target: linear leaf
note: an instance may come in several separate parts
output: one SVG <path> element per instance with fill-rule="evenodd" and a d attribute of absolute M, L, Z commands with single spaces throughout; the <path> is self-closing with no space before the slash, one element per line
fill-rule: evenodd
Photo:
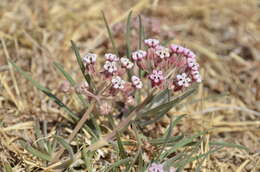
<path fill-rule="evenodd" d="M 58 136 L 55 135 L 53 136 L 56 141 L 57 139 L 57 142 L 61 144 L 69 153 L 71 161 L 72 159 L 73 161 L 73 150 L 71 146 L 66 142 L 68 141 L 66 141 L 62 138 Z"/>
<path fill-rule="evenodd" d="M 164 142 L 161 149 L 160 148 L 160 152 L 158 154 L 157 161 L 159 159 L 161 154 L 164 150 L 169 139 L 172 134 L 173 126 L 172 118 L 171 117 L 170 125 L 166 133 L 165 137 Z"/>
<path fill-rule="evenodd" d="M 144 39 L 143 34 L 143 30 L 142 19 L 140 15 L 138 16 L 139 22 L 139 49 L 142 49 L 143 37 Z"/>
<path fill-rule="evenodd" d="M 130 58 L 131 56 L 131 38 L 130 40 L 131 32 L 131 21 L 132 11 L 130 11 L 128 15 L 127 21 L 127 25 L 126 30 L 127 28 L 126 33 L 126 37 L 127 51 L 127 57 Z"/>
<path fill-rule="evenodd" d="M 64 76 L 72 86 L 75 86 L 76 84 L 75 80 L 65 71 L 62 65 L 56 62 L 53 63 L 54 65 Z M 84 106 L 86 106 L 86 102 L 83 97 L 83 96 L 77 93 L 77 95 L 80 100 Z"/>
<path fill-rule="evenodd" d="M 122 158 L 126 158 L 127 156 L 127 154 L 124 148 L 123 144 L 119 135 L 119 133 L 117 133 L 116 136 L 117 140 L 117 144 L 119 152 L 119 156 Z"/>
<path fill-rule="evenodd" d="M 19 142 L 21 143 L 22 147 L 28 151 L 28 152 L 37 157 L 43 160 L 50 161 L 51 161 L 52 157 L 51 159 L 51 156 L 36 149 L 31 146 L 24 141 Z"/>
<path fill-rule="evenodd" d="M 193 93 L 194 93 L 196 89 L 192 88 L 194 89 L 191 89 L 186 92 L 180 96 L 166 103 L 160 105 L 152 109 L 145 112 L 140 115 L 145 116 L 149 115 L 150 116 L 155 114 L 166 109 L 170 109 L 177 104 L 189 96 Z"/>
<path fill-rule="evenodd" d="M 105 172 L 110 172 L 113 168 L 118 167 L 121 165 L 128 163 L 129 163 L 130 160 L 131 162 L 132 158 L 126 158 L 121 160 L 120 160 L 107 167 L 105 170 Z"/>
<path fill-rule="evenodd" d="M 216 152 L 222 148 L 224 147 L 218 147 L 218 148 L 211 150 L 203 154 L 197 155 L 198 156 L 188 158 L 183 161 L 180 162 L 175 164 L 175 168 L 176 167 L 179 169 L 177 170 L 181 170 L 178 168 L 181 168 L 182 169 L 189 163 L 195 160 L 197 160 L 205 157 L 211 154 Z"/>
<path fill-rule="evenodd" d="M 101 11 L 104 22 L 109 36 L 111 42 L 114 50 L 114 52 L 118 57 L 119 55 L 116 45 L 115 44 L 115 43 L 112 33 L 108 24 L 107 20 L 103 11 Z"/>
<path fill-rule="evenodd" d="M 90 75 L 89 74 L 85 72 L 85 68 L 83 64 L 81 56 L 79 52 L 79 50 L 75 43 L 73 43 L 75 42 L 71 40 L 71 42 L 72 48 L 74 52 L 78 63 L 82 73 L 85 79 L 88 83 L 90 87 L 91 91 L 92 90 L 94 85 L 92 84 Z"/>
<path fill-rule="evenodd" d="M 48 151 L 47 144 L 45 141 L 46 140 L 42 138 L 44 138 L 40 129 L 40 126 L 39 121 L 37 121 L 34 128 L 35 128 L 35 133 L 37 140 L 37 142 L 39 146 L 41 149 L 41 150 L 45 150 Z"/>
<path fill-rule="evenodd" d="M 71 109 L 69 108 L 60 100 L 54 95 L 51 92 L 51 91 L 43 86 L 31 77 L 28 73 L 24 71 L 14 63 L 10 61 L 10 62 L 19 73 L 23 75 L 26 79 L 30 81 L 33 85 L 44 93 L 50 98 L 57 104 L 67 112 L 73 119 L 77 119 L 77 116 L 73 113 Z"/>
<path fill-rule="evenodd" d="M 230 143 L 224 142 L 212 142 L 208 143 L 211 145 L 215 145 L 227 147 L 231 147 L 240 149 L 244 149 L 244 150 L 248 151 L 250 150 L 246 147 L 242 145 Z"/>
<path fill-rule="evenodd" d="M 167 142 L 166 141 L 167 144 L 179 141 L 179 140 L 184 138 L 184 135 L 177 135 L 179 136 L 174 136 L 169 138 Z M 149 140 L 150 143 L 154 145 L 160 145 L 165 143 L 164 140 L 165 142 L 164 138 L 157 138 L 159 139 L 155 139 Z"/>
<path fill-rule="evenodd" d="M 207 133 L 206 131 L 202 131 L 204 132 L 200 132 L 197 134 L 188 138 L 185 138 L 179 141 L 170 149 L 166 152 L 162 153 L 161 157 L 159 158 L 162 159 L 177 151 L 177 149 L 178 149 L 187 145 L 190 143 L 192 143 L 194 139 Z"/>

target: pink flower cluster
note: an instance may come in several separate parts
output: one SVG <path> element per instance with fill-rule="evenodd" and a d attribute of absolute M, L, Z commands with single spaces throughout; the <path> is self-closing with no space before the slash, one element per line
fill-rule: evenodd
<path fill-rule="evenodd" d="M 97 55 L 89 53 L 83 57 L 83 63 L 88 73 L 95 73 L 95 77 L 97 77 L 104 81 L 110 80 L 111 85 L 110 92 L 114 95 L 121 91 L 123 95 L 128 96 L 132 94 L 134 90 L 149 86 L 163 89 L 164 88 L 170 88 L 174 91 L 178 91 L 187 88 L 193 83 L 202 81 L 199 71 L 199 65 L 196 61 L 196 54 L 190 50 L 179 45 L 172 44 L 168 47 L 161 45 L 159 40 L 155 39 L 145 39 L 144 44 L 148 47 L 144 50 L 137 50 L 131 53 L 131 57 L 118 57 L 116 54 L 108 53 L 104 55 L 104 63 L 101 72 L 96 72 L 94 65 L 95 65 L 97 59 Z"/>

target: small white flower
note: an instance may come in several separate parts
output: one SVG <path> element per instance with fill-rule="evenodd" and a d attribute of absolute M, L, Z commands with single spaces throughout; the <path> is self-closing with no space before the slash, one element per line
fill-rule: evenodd
<path fill-rule="evenodd" d="M 178 80 L 177 84 L 180 86 L 189 87 L 191 80 L 187 75 L 186 73 L 182 73 L 182 74 L 177 75 L 177 80 Z"/>
<path fill-rule="evenodd" d="M 105 56 L 106 60 L 111 61 L 111 62 L 114 61 L 119 61 L 119 58 L 114 54 L 110 53 L 106 53 Z"/>
<path fill-rule="evenodd" d="M 97 55 L 96 54 L 88 53 L 83 57 L 83 64 L 85 65 L 94 64 L 96 61 Z"/>
<path fill-rule="evenodd" d="M 107 72 L 112 73 L 116 72 L 117 70 L 116 62 L 112 61 L 114 62 L 106 61 L 103 67 L 104 67 L 104 68 Z"/>
<path fill-rule="evenodd" d="M 194 80 L 199 83 L 202 81 L 201 75 L 200 75 L 199 71 L 195 70 L 190 72 L 192 73 L 191 74 Z"/>
<path fill-rule="evenodd" d="M 123 67 L 128 68 L 126 69 L 131 69 L 134 65 L 135 64 L 131 62 L 128 58 L 122 57 L 120 60 L 121 63 Z"/>
<path fill-rule="evenodd" d="M 165 79 L 164 78 L 162 71 L 158 70 L 153 70 L 152 74 L 149 75 L 150 81 L 151 79 L 153 83 L 158 84 Z"/>
<path fill-rule="evenodd" d="M 133 85 L 137 88 L 141 89 L 143 86 L 143 84 L 140 78 L 136 76 L 132 76 L 131 78 Z"/>
<path fill-rule="evenodd" d="M 155 47 L 159 45 L 160 41 L 159 43 L 159 40 L 155 39 L 146 39 L 145 41 L 144 39 L 144 43 L 148 46 L 151 47 Z"/>
<path fill-rule="evenodd" d="M 113 88 L 118 89 L 123 89 L 125 84 L 125 83 L 124 79 L 123 81 L 121 77 L 117 76 L 116 76 L 112 78 L 112 82 Z"/>
<path fill-rule="evenodd" d="M 141 60 L 147 55 L 146 51 L 140 50 L 133 52 L 132 55 L 133 60 L 138 61 L 136 60 Z"/>
<path fill-rule="evenodd" d="M 169 49 L 162 46 L 158 46 L 160 47 L 157 47 L 155 52 L 157 56 L 158 56 L 162 59 L 170 57 L 170 54 Z"/>

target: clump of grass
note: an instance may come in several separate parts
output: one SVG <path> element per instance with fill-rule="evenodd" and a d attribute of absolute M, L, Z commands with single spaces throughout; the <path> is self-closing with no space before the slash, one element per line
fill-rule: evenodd
<path fill-rule="evenodd" d="M 185 133 L 173 134 L 174 129 L 185 115 L 181 115 L 171 119 L 170 123 L 164 134 L 158 138 L 153 138 L 145 135 L 144 130 L 161 119 L 174 107 L 196 92 L 197 86 L 202 80 L 199 71 L 199 65 L 196 61 L 196 55 L 190 50 L 179 45 L 170 45 L 169 48 L 162 45 L 155 39 L 144 39 L 141 17 L 139 17 L 139 50 L 132 52 L 131 42 L 131 18 L 132 12 L 130 12 L 127 20 L 126 35 L 126 56 L 119 58 L 119 52 L 113 38 L 113 34 L 103 13 L 105 23 L 115 54 L 109 53 L 105 54 L 105 62 L 102 67 L 97 67 L 97 55 L 90 52 L 82 57 L 76 44 L 71 40 L 71 44 L 84 79 L 83 83 L 77 83 L 65 70 L 60 63 L 55 62 L 54 66 L 62 73 L 67 80 L 61 87 L 61 91 L 69 95 L 76 94 L 82 104 L 83 116 L 79 117 L 77 113 L 65 104 L 47 88 L 36 81 L 28 74 L 15 64 L 11 62 L 15 69 L 19 72 L 34 85 L 68 113 L 70 122 L 77 125 L 67 138 L 57 134 L 47 137 L 43 135 L 46 131 L 42 132 L 37 122 L 35 129 L 36 144 L 30 144 L 24 141 L 20 142 L 23 148 L 31 154 L 41 160 L 41 169 L 84 169 L 90 171 L 147 171 L 182 171 L 190 162 L 197 161 L 196 169 L 199 171 L 205 159 L 211 154 L 226 146 L 235 147 L 246 150 L 243 146 L 221 142 L 204 142 L 208 131 L 203 131 L 191 136 Z M 96 169 L 94 159 L 106 145 L 110 147 L 116 156 L 113 162 L 107 164 L 103 167 Z M 128 151 L 125 147 L 130 147 L 135 150 L 136 154 Z M 146 160 L 145 155 L 148 149 L 151 159 Z M 208 145 L 207 151 L 202 151 L 201 145 Z M 123 135 L 130 135 L 133 139 L 126 139 Z M 146 46 L 145 50 L 141 50 L 144 41 Z M 83 138 L 88 135 L 89 143 Z M 71 144 L 76 141 L 76 147 Z M 9 169 L 7 164 L 5 169 Z"/>

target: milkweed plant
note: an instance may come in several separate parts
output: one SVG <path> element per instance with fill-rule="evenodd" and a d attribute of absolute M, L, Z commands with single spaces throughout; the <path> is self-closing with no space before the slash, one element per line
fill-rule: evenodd
<path fill-rule="evenodd" d="M 46 130 L 47 125 L 42 126 L 37 122 L 35 126 L 36 144 L 31 144 L 27 141 L 21 141 L 22 147 L 40 160 L 42 169 L 57 169 L 97 171 L 125 171 L 172 172 L 181 171 L 187 167 L 191 162 L 196 161 L 196 170 L 200 170 L 206 157 L 225 146 L 232 146 L 243 148 L 242 146 L 227 143 L 209 142 L 210 149 L 206 151 L 200 151 L 204 136 L 209 131 L 203 131 L 191 136 L 183 133 L 173 135 L 173 130 L 185 115 L 176 116 L 168 115 L 169 111 L 196 91 L 197 85 L 203 81 L 200 72 L 200 67 L 196 59 L 196 54 L 184 46 L 173 44 L 166 44 L 158 39 L 146 38 L 141 18 L 139 15 L 138 40 L 131 40 L 131 12 L 128 16 L 126 30 L 126 45 L 123 51 L 119 51 L 115 43 L 112 32 L 105 17 L 102 12 L 106 28 L 113 47 L 113 51 L 109 50 L 103 56 L 90 52 L 82 56 L 75 43 L 71 41 L 73 49 L 83 77 L 82 82 L 78 83 L 65 71 L 61 64 L 55 62 L 54 66 L 62 73 L 67 80 L 60 85 L 59 90 L 69 96 L 76 94 L 82 105 L 82 110 L 77 112 L 66 105 L 48 89 L 44 87 L 11 61 L 16 69 L 51 99 L 67 112 L 69 121 L 74 127 L 73 131 L 67 136 L 62 136 L 57 133 L 50 135 L 40 129 Z M 156 138 L 151 137 L 146 128 L 158 122 L 167 114 L 171 120 L 163 135 Z M 109 147 L 111 156 L 106 157 L 104 147 Z M 131 41 L 139 42 L 136 48 L 131 46 Z"/>

